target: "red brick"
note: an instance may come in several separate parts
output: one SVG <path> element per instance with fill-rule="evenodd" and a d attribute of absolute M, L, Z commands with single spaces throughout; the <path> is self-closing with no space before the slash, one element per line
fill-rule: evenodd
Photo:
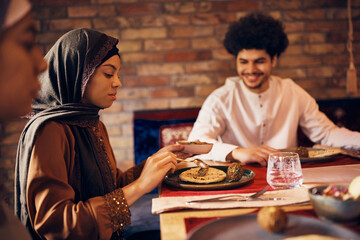
<path fill-rule="evenodd" d="M 128 4 L 131 3 L 135 3 L 139 1 L 137 0 L 93 0 L 91 1 L 96 1 L 96 3 L 102 4 L 117 3 L 124 3 Z"/>
<path fill-rule="evenodd" d="M 34 5 L 47 6 L 60 6 L 73 4 L 75 5 L 88 4 L 89 4 L 89 0 L 76 0 L 75 4 L 74 4 L 74 0 L 32 0 L 32 4 Z"/>
<path fill-rule="evenodd" d="M 272 73 L 272 74 L 285 78 L 293 78 L 291 79 L 298 78 L 306 78 L 307 76 L 306 70 L 297 68 L 293 69 L 285 69 L 275 68 Z"/>
<path fill-rule="evenodd" d="M 163 16 L 161 15 L 155 15 L 149 16 L 151 15 L 141 16 L 141 26 L 144 27 L 161 27 L 165 25 L 165 20 Z"/>
<path fill-rule="evenodd" d="M 147 98 L 148 94 L 148 90 L 144 88 L 119 88 L 117 92 L 117 98 L 120 100 L 127 99 L 125 100 L 136 99 L 142 99 Z"/>
<path fill-rule="evenodd" d="M 206 26 L 196 27 L 188 26 L 186 27 L 171 27 L 169 30 L 169 37 L 173 38 L 180 37 L 191 37 L 208 36 L 213 35 L 214 31 L 213 27 Z"/>
<path fill-rule="evenodd" d="M 234 61 L 229 61 L 231 62 L 225 61 L 207 61 L 205 62 L 198 62 L 186 64 L 186 72 L 188 73 L 207 72 L 216 72 L 229 71 L 236 66 L 233 65 L 235 65 Z"/>
<path fill-rule="evenodd" d="M 148 51 L 156 51 L 169 50 L 182 49 L 186 49 L 190 48 L 190 42 L 189 40 L 181 39 L 167 39 L 165 40 L 145 40 L 144 45 L 145 50 Z"/>
<path fill-rule="evenodd" d="M 346 53 L 342 55 L 338 55 L 329 57 L 325 57 L 323 60 L 324 65 L 343 65 L 347 66 L 349 61 L 349 55 Z"/>
<path fill-rule="evenodd" d="M 326 9 L 326 19 L 332 20 L 337 19 L 335 20 L 342 19 L 347 19 L 347 9 Z M 353 9 L 352 14 L 353 19 L 354 17 L 354 13 L 356 12 L 355 16 L 356 15 L 358 15 L 359 11 L 354 11 Z"/>
<path fill-rule="evenodd" d="M 205 97 L 211 94 L 214 90 L 218 88 L 218 86 L 214 85 L 210 85 L 208 86 L 198 86 L 196 89 L 196 96 L 205 96 Z"/>
<path fill-rule="evenodd" d="M 68 7 L 68 16 L 71 17 L 93 17 L 97 15 L 98 13 L 98 6 L 73 6 Z"/>
<path fill-rule="evenodd" d="M 296 83 L 302 87 L 302 88 L 307 89 L 314 89 L 319 88 L 321 89 L 326 88 L 327 84 L 328 84 L 326 79 L 323 78 L 319 79 L 309 78 L 311 79 L 307 78 L 305 79 L 301 79 L 296 81 Z"/>
<path fill-rule="evenodd" d="M 60 19 L 58 20 L 53 20 L 45 21 L 43 25 L 43 30 L 46 31 L 52 31 L 65 30 L 67 31 L 78 28 L 90 28 L 92 27 L 90 19 Z"/>
<path fill-rule="evenodd" d="M 285 31 L 288 33 L 293 32 L 303 32 L 303 31 L 305 27 L 305 23 L 303 22 L 286 22 L 284 23 L 285 27 Z"/>
<path fill-rule="evenodd" d="M 290 45 L 283 54 L 282 56 L 293 55 L 299 55 L 303 54 L 303 46 L 301 45 Z"/>
<path fill-rule="evenodd" d="M 190 17 L 188 15 L 172 14 L 170 15 L 163 15 L 165 19 L 167 25 L 171 26 L 172 25 L 185 25 L 189 24 L 190 20 Z"/>
<path fill-rule="evenodd" d="M 123 29 L 121 35 L 123 39 L 152 39 L 165 38 L 167 34 L 166 28 L 143 28 L 139 29 Z"/>
<path fill-rule="evenodd" d="M 229 53 L 223 48 L 221 49 L 216 49 L 212 50 L 213 58 L 219 60 L 234 60 L 235 58 L 234 56 Z"/>
<path fill-rule="evenodd" d="M 216 38 L 195 38 L 191 40 L 191 44 L 193 49 L 205 49 L 222 48 L 223 46 L 222 42 L 220 39 Z"/>
<path fill-rule="evenodd" d="M 157 89 L 150 91 L 150 94 L 151 98 L 168 98 L 185 97 L 194 96 L 194 92 L 193 88 L 160 88 L 162 89 Z"/>
<path fill-rule="evenodd" d="M 322 62 L 321 57 L 299 56 L 283 56 L 279 58 L 278 65 L 280 67 L 299 67 L 314 66 L 318 66 L 322 64 Z"/>
<path fill-rule="evenodd" d="M 215 36 L 219 36 L 223 39 L 228 30 L 229 26 L 228 24 L 224 24 L 222 25 L 216 25 L 215 28 Z"/>
<path fill-rule="evenodd" d="M 321 43 L 325 42 L 327 33 L 289 33 L 288 36 L 288 40 L 289 38 L 290 45 L 295 44 L 314 43 Z"/>
<path fill-rule="evenodd" d="M 165 86 L 169 84 L 169 77 L 167 76 L 145 76 L 141 77 L 135 76 L 137 77 L 124 77 L 122 80 L 123 86 L 126 87 L 136 87 L 161 86 Z"/>
<path fill-rule="evenodd" d="M 326 44 L 322 43 L 324 44 L 308 44 L 304 46 L 304 49 L 305 53 L 314 54 L 336 54 L 343 53 L 345 50 L 345 45 L 343 44 Z"/>
<path fill-rule="evenodd" d="M 346 32 L 329 32 L 327 33 L 326 34 L 326 42 L 338 43 L 342 43 L 347 42 L 348 37 L 348 33 Z"/>
<path fill-rule="evenodd" d="M 229 23 L 235 21 L 235 16 L 234 14 L 224 13 L 217 13 L 219 14 L 213 13 L 204 13 L 200 14 L 197 14 L 192 16 L 191 18 L 191 22 L 196 25 L 209 25 L 220 24 Z"/>
<path fill-rule="evenodd" d="M 52 32 L 38 33 L 36 37 L 36 41 L 39 43 L 51 43 L 51 47 L 66 31 L 62 31 L 64 32 Z"/>
<path fill-rule="evenodd" d="M 195 97 L 197 98 L 192 97 L 189 97 L 185 98 L 174 98 L 170 100 L 170 107 L 173 108 L 190 108 L 201 107 L 206 98 L 204 97 Z"/>
<path fill-rule="evenodd" d="M 347 22 L 345 21 L 312 21 L 310 22 L 306 22 L 305 25 L 305 30 L 308 31 L 317 31 L 321 32 L 336 31 L 347 29 Z"/>
<path fill-rule="evenodd" d="M 204 2 L 182 2 L 170 3 L 166 3 L 164 6 L 165 13 L 172 13 L 170 14 L 177 13 L 190 13 L 203 12 L 207 12 L 211 10 L 211 6 L 212 6 L 210 2 L 206 2 L 202 1 Z"/>
<path fill-rule="evenodd" d="M 120 71 L 120 75 L 135 75 L 136 73 L 136 67 L 132 65 L 122 65 Z"/>
<path fill-rule="evenodd" d="M 344 76 L 346 70 L 342 68 L 331 67 L 327 67 L 317 66 L 318 67 L 308 68 L 308 77 L 331 77 L 340 76 L 340 75 Z"/>
<path fill-rule="evenodd" d="M 20 137 L 21 132 L 14 132 L 10 134 L 5 135 L 7 136 L 2 137 L 1 144 L 6 145 L 17 145 L 18 142 Z"/>
<path fill-rule="evenodd" d="M 199 73 L 201 74 L 188 74 L 178 75 L 172 76 L 173 85 L 176 87 L 187 87 L 191 86 L 208 85 L 212 83 L 213 83 L 213 76 L 212 78 L 211 74 L 205 74 Z"/>
<path fill-rule="evenodd" d="M 55 8 L 53 7 L 32 8 L 34 9 L 32 10 L 35 14 L 36 19 L 40 19 L 57 18 L 66 18 L 67 16 L 67 8 L 58 6 L 58 7 Z"/>
<path fill-rule="evenodd" d="M 130 63 L 147 62 L 160 62 L 164 60 L 164 56 L 163 53 L 156 52 L 154 53 L 122 53 L 122 59 L 124 63 Z"/>
<path fill-rule="evenodd" d="M 1 144 L 0 148 L 0 152 L 1 160 L 4 158 L 10 158 L 8 157 L 15 159 L 17 151 L 17 146 L 16 144 L 12 145 L 8 145 L 6 146 L 2 144 Z"/>
<path fill-rule="evenodd" d="M 121 112 L 123 110 L 122 103 L 118 101 L 114 101 L 111 107 L 103 109 L 101 112 L 102 113 L 108 113 Z"/>
<path fill-rule="evenodd" d="M 217 2 L 213 2 L 212 10 L 215 11 L 241 11 L 258 10 L 259 5 L 259 1 L 253 0 L 243 0 L 241 1 L 229 1 Z"/>
<path fill-rule="evenodd" d="M 283 9 L 281 10 L 290 9 L 300 9 L 302 8 L 302 4 L 301 1 L 297 1 L 279 0 L 267 0 L 265 1 L 264 2 L 264 8 L 267 9 Z"/>
<path fill-rule="evenodd" d="M 3 134 L 5 135 L 13 133 L 20 132 L 24 129 L 25 126 L 28 121 L 27 119 L 20 119 L 16 120 L 10 121 L 4 124 L 4 128 L 5 130 Z M 0 126 L 1 128 L 1 123 Z M 0 142 L 1 144 L 1 139 Z M 1 136 L 3 136 L 2 134 Z"/>
<path fill-rule="evenodd" d="M 296 11 L 285 11 L 284 14 L 284 20 L 291 21 L 296 20 L 321 20 L 325 19 L 325 10 L 323 9 L 317 9 L 315 10 Z"/>
<path fill-rule="evenodd" d="M 142 48 L 142 42 L 140 41 L 119 41 L 118 45 L 117 43 L 118 50 L 119 48 L 120 53 L 127 52 L 131 52 L 140 51 Z"/>
<path fill-rule="evenodd" d="M 315 0 L 317 1 L 311 0 L 305 0 L 304 3 L 304 7 L 307 8 L 325 8 L 346 8 L 347 4 L 347 1 L 331 0 Z"/>
<path fill-rule="evenodd" d="M 141 3 L 138 3 L 134 4 L 126 4 L 118 5 L 116 9 L 117 10 L 117 14 L 124 15 L 136 15 L 147 14 L 151 15 L 155 14 L 159 14 L 161 10 L 161 6 L 158 4 L 149 3 L 147 4 Z"/>
<path fill-rule="evenodd" d="M 129 3 L 134 3 L 139 1 L 137 0 L 96 0 L 97 3 L 102 4 L 117 3 L 124 3 L 128 4 Z"/>
<path fill-rule="evenodd" d="M 178 74 L 182 74 L 184 73 L 184 69 L 182 65 L 181 64 L 169 63 L 167 64 L 145 64 L 138 66 L 138 75 L 144 76 L 151 75 L 165 75 Z"/>
<path fill-rule="evenodd" d="M 176 52 L 170 52 L 165 55 L 166 62 L 175 62 L 190 61 L 209 60 L 213 57 L 212 56 L 211 51 L 205 50 L 207 51 L 196 51 Z"/>

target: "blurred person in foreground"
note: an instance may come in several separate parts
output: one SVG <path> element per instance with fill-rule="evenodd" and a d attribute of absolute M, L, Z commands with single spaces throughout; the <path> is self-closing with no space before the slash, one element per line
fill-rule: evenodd
<path fill-rule="evenodd" d="M 34 100 L 32 117 L 21 135 L 18 150 L 15 177 L 15 204 L 16 214 L 28 228 L 34 239 L 122 239 L 125 226 L 130 224 L 130 206 L 142 196 L 151 191 L 160 183 L 168 172 L 173 172 L 177 164 L 176 155 L 170 151 L 182 151 L 183 145 L 171 145 L 161 149 L 140 164 L 124 172 L 116 167 L 116 161 L 106 128 L 99 117 L 99 111 L 110 107 L 116 99 L 117 89 L 122 86 L 118 76 L 121 66 L 121 60 L 116 46 L 118 40 L 105 34 L 89 29 L 77 29 L 64 34 L 46 54 L 45 58 L 49 63 L 49 69 L 40 76 L 41 87 L 39 99 Z"/>
<path fill-rule="evenodd" d="M 35 43 L 35 28 L 33 15 L 31 13 L 31 4 L 26 0 L 2 0 L 0 3 L 0 124 L 5 122 L 30 113 L 32 100 L 37 97 L 40 89 L 40 83 L 37 76 L 46 69 L 46 63 L 40 50 Z M 8 206 L 6 199 L 8 194 L 0 176 L 0 239 L 32 239 L 26 229 L 16 217 L 13 211 Z"/>
<path fill-rule="evenodd" d="M 230 25 L 224 40 L 224 46 L 229 53 L 235 56 L 238 76 L 226 78 L 226 83 L 209 95 L 203 105 L 188 140 L 199 140 L 214 143 L 210 156 L 212 160 L 223 161 L 237 160 L 244 164 L 257 163 L 266 166 L 269 153 L 285 148 L 297 147 L 297 130 L 299 125 L 306 136 L 313 142 L 335 147 L 360 148 L 360 133 L 338 127 L 321 112 L 314 98 L 292 80 L 271 75 L 272 70 L 276 65 L 277 61 L 288 45 L 288 39 L 281 22 L 261 13 L 251 13 Z"/>

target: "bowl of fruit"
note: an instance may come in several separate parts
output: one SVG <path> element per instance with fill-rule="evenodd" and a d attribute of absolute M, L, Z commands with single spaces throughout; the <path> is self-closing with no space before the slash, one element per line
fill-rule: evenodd
<path fill-rule="evenodd" d="M 332 185 L 320 186 L 314 187 L 309 189 L 309 194 L 310 200 L 314 210 L 318 216 L 322 219 L 338 222 L 353 222 L 360 221 L 360 175 L 352 180 L 349 186 L 339 185 Z"/>

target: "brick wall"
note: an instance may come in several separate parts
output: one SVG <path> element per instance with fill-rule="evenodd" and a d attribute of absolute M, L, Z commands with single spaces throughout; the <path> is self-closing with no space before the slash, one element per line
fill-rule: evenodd
<path fill-rule="evenodd" d="M 97 29 L 120 39 L 119 46 L 122 57 L 121 79 L 124 86 L 118 92 L 118 99 L 111 108 L 100 113 L 108 129 L 119 166 L 125 169 L 133 163 L 133 154 L 132 116 L 134 110 L 198 107 L 213 90 L 224 83 L 226 77 L 235 74 L 235 65 L 232 57 L 223 49 L 222 42 L 229 23 L 254 10 L 261 10 L 284 21 L 291 45 L 280 59 L 274 73 L 283 77 L 291 77 L 317 99 L 325 99 L 347 97 L 345 89 L 345 81 L 348 64 L 348 53 L 346 48 L 348 23 L 347 19 L 346 0 L 206 0 L 51 0 L 32 0 L 39 30 L 38 41 L 45 53 L 62 34 L 72 29 L 82 27 Z M 2 126 L 5 136 L 0 147 L 2 170 L 7 180 L 8 187 L 12 189 L 14 161 L 17 141 L 24 124 L 24 120 L 17 120 Z M 360 67 L 360 0 L 352 0 L 353 12 L 355 65 Z"/>

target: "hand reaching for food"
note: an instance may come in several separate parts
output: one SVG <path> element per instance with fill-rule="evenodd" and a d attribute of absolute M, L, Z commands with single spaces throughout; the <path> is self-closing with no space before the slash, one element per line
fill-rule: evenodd
<path fill-rule="evenodd" d="M 274 152 L 278 152 L 279 150 L 270 147 L 265 145 L 260 146 L 252 148 L 243 148 L 239 147 L 234 149 L 228 156 L 227 159 L 232 160 L 237 160 L 241 162 L 243 164 L 254 163 L 258 163 L 262 166 L 266 166 L 267 164 L 267 160 L 270 153 Z"/>

